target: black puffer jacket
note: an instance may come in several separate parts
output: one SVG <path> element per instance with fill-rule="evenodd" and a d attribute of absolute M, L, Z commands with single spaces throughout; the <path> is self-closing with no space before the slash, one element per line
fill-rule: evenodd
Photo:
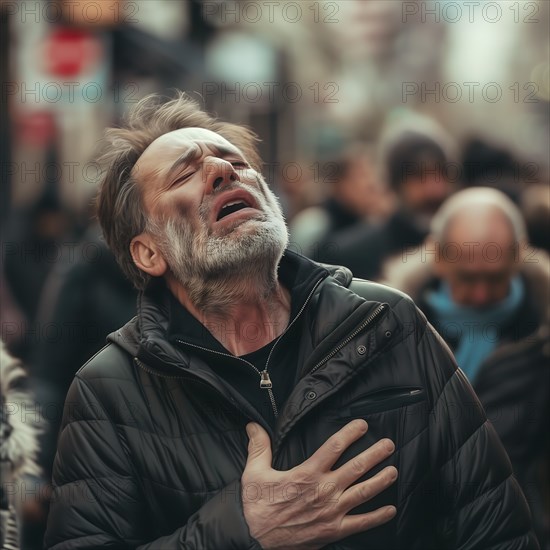
<path fill-rule="evenodd" d="M 473 383 L 473 387 L 508 454 L 515 474 L 528 500 L 541 547 L 550 549 L 549 501 L 550 489 L 548 485 L 550 460 L 550 439 L 548 431 L 548 419 L 550 415 L 550 317 L 549 257 L 541 251 L 532 250 L 533 255 L 520 264 L 519 275 L 523 282 L 525 290 L 523 299 L 514 315 L 499 332 L 499 340 L 494 350 L 483 362 Z M 411 267 L 400 271 L 401 281 L 395 276 L 391 282 L 411 296 L 430 320 L 437 324 L 435 313 L 426 300 L 428 292 L 438 288 L 440 281 L 433 274 L 433 265 L 422 260 L 420 251 L 410 261 Z M 440 327 L 451 349 L 455 349 L 458 344 L 456 327 Z"/>
<path fill-rule="evenodd" d="M 221 380 L 193 351 L 166 339 L 169 320 L 162 303 L 143 295 L 137 318 L 111 337 L 111 342 L 79 371 L 69 391 L 54 469 L 54 492 L 44 547 L 57 550 L 106 548 L 240 550 L 261 548 L 251 537 L 242 512 L 240 479 L 247 456 L 246 422 L 256 420 L 272 433 L 273 467 L 284 471 L 302 462 L 351 418 L 366 417 L 371 429 L 346 451 L 339 464 L 386 436 L 396 442 L 396 453 L 376 470 L 393 463 L 401 473 L 397 484 L 356 510 L 361 513 L 393 502 L 399 513 L 391 523 L 332 545 L 331 549 L 408 550 L 481 549 L 535 549 L 527 507 L 504 452 L 477 399 L 446 347 L 407 297 L 381 285 L 352 280 L 348 269 L 331 269 L 332 273 L 289 252 L 281 262 L 299 262 L 305 271 L 318 270 L 319 276 L 303 314 L 305 330 L 300 339 L 298 383 L 281 411 L 275 433 L 231 386 Z M 346 288 L 350 284 L 363 298 Z"/>

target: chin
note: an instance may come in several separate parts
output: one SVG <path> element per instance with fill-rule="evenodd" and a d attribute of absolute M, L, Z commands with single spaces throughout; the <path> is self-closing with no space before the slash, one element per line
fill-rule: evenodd
<path fill-rule="evenodd" d="M 263 266 L 271 269 L 276 267 L 288 244 L 288 233 L 285 225 L 272 220 L 266 221 L 251 220 L 240 224 L 225 236 L 215 237 L 209 240 L 206 257 L 210 259 L 208 263 L 214 272 L 227 271 L 242 271 L 252 264 L 257 271 Z"/>

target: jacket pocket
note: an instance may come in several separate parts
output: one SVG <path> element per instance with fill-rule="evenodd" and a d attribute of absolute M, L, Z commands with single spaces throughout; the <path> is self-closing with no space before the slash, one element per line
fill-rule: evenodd
<path fill-rule="evenodd" d="M 425 400 L 425 390 L 421 387 L 393 387 L 365 395 L 359 397 L 346 407 L 341 410 L 340 418 L 359 418 L 366 415 L 390 410 L 408 406 Z"/>

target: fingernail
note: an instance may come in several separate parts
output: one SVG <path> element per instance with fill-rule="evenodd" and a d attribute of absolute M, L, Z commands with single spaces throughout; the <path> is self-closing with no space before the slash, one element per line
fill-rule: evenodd
<path fill-rule="evenodd" d="M 392 468 L 392 470 L 390 472 L 390 476 L 391 480 L 393 480 L 397 479 L 398 475 L 398 472 L 396 468 Z"/>
<path fill-rule="evenodd" d="M 385 441 L 385 447 L 388 452 L 392 452 L 395 450 L 395 446 L 393 442 L 394 441 L 388 440 Z"/>
<path fill-rule="evenodd" d="M 386 512 L 386 514 L 388 517 L 392 517 L 395 516 L 397 511 L 395 507 L 394 506 L 390 506 Z"/>

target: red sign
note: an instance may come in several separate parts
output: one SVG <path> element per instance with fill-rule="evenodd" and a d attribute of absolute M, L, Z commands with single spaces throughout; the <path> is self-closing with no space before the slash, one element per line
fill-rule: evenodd
<path fill-rule="evenodd" d="M 45 60 L 46 71 L 51 74 L 61 78 L 74 77 L 88 71 L 92 65 L 96 63 L 101 53 L 101 46 L 99 41 L 93 34 L 81 29 L 63 28 L 58 28 L 47 37 L 45 45 Z"/>
<path fill-rule="evenodd" d="M 34 112 L 16 112 L 14 123 L 17 129 L 17 134 L 18 138 L 22 144 L 38 147 L 44 147 L 55 139 L 56 129 L 55 121 L 51 112 L 45 111 L 38 111 Z"/>

